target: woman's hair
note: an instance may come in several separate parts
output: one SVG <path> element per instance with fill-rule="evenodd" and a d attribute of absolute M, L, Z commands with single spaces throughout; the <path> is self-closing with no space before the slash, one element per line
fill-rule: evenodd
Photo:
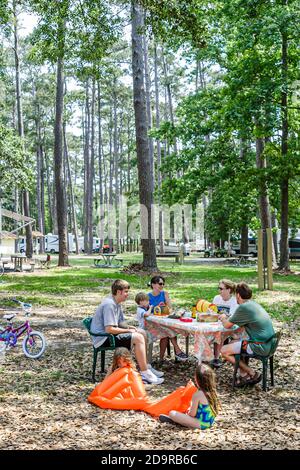
<path fill-rule="evenodd" d="M 222 284 L 224 285 L 226 289 L 230 289 L 230 293 L 233 294 L 235 294 L 236 290 L 236 285 L 235 283 L 231 281 L 226 279 L 223 279 L 219 281 L 219 285 Z"/>
<path fill-rule="evenodd" d="M 195 379 L 196 385 L 205 395 L 209 403 L 211 409 L 214 415 L 216 416 L 220 410 L 221 406 L 219 400 L 217 396 L 216 386 L 215 375 L 214 371 L 208 366 L 204 364 L 199 364 L 196 369 L 195 374 Z"/>
<path fill-rule="evenodd" d="M 143 292 L 139 292 L 136 296 L 135 298 L 135 302 L 138 304 L 142 301 L 149 301 L 149 297 L 148 294 L 147 294 Z"/>
<path fill-rule="evenodd" d="M 118 279 L 114 281 L 111 287 L 112 293 L 114 295 L 116 295 L 118 290 L 124 291 L 122 290 L 128 289 L 130 288 L 130 284 L 126 281 L 124 280 Z"/>
<path fill-rule="evenodd" d="M 152 288 L 152 284 L 156 284 L 159 283 L 160 279 L 161 280 L 165 283 L 165 280 L 163 276 L 155 275 L 157 276 L 153 276 L 150 281 L 150 285 Z"/>
<path fill-rule="evenodd" d="M 252 290 L 245 282 L 241 282 L 237 284 L 236 289 L 236 293 L 240 295 L 243 300 L 247 300 L 251 299 L 252 295 Z"/>
<path fill-rule="evenodd" d="M 125 360 L 129 365 L 131 367 L 135 370 L 136 370 L 136 367 L 134 363 L 130 352 L 127 348 L 123 347 L 118 347 L 120 348 L 116 348 L 114 352 L 112 366 L 112 372 L 119 368 L 118 361 L 121 358 Z"/>

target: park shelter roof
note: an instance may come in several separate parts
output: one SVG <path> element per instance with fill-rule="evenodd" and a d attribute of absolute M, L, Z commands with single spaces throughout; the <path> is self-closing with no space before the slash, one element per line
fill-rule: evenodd
<path fill-rule="evenodd" d="M 1 232 L 0 233 L 0 239 L 16 239 L 19 237 L 15 234 L 7 231 L 3 231 Z"/>
<path fill-rule="evenodd" d="M 2 208 L 2 210 L 1 211 L 3 216 L 13 219 L 20 222 L 21 221 L 29 222 L 32 223 L 36 220 L 30 217 L 19 214 Z"/>
<path fill-rule="evenodd" d="M 12 231 L 11 233 L 17 232 L 23 228 L 27 226 L 35 223 L 35 219 L 34 219 L 30 217 L 19 214 L 8 210 L 1 207 L 0 214 L 0 227 L 2 227 L 2 216 L 7 217 L 21 223 L 22 225 Z"/>

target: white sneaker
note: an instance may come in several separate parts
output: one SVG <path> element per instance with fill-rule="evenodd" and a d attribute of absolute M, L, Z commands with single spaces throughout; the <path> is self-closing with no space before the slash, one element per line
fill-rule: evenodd
<path fill-rule="evenodd" d="M 164 381 L 164 379 L 163 378 L 159 378 L 155 375 L 152 373 L 150 369 L 149 369 L 146 371 L 141 372 L 141 376 L 144 383 L 153 384 L 154 384 L 158 385 L 163 383 Z"/>
<path fill-rule="evenodd" d="M 147 364 L 148 370 L 152 370 L 150 371 L 159 378 L 163 377 L 164 376 L 164 372 L 160 371 L 157 370 L 153 368 L 151 364 Z"/>

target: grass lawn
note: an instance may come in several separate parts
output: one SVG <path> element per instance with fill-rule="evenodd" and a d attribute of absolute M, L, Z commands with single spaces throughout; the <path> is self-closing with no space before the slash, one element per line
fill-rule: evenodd
<path fill-rule="evenodd" d="M 4 305 L 10 305 L 9 299 L 15 296 L 22 300 L 26 300 L 40 306 L 46 305 L 60 307 L 71 306 L 75 303 L 85 303 L 85 295 L 80 300 L 80 293 L 94 293 L 99 300 L 110 291 L 111 282 L 117 278 L 123 278 L 130 282 L 131 286 L 130 297 L 127 303 L 127 310 L 133 313 L 136 309 L 133 301 L 135 294 L 139 291 L 149 291 L 148 283 L 151 276 L 123 274 L 119 269 L 94 268 L 92 257 L 82 257 L 70 256 L 71 267 L 62 269 L 55 267 L 56 260 L 53 258 L 51 270 L 41 270 L 31 274 L 7 274 L 0 282 L 0 302 Z M 192 263 L 190 259 L 186 258 L 187 262 L 183 265 L 176 264 L 171 260 L 158 261 L 159 269 L 166 274 L 166 287 L 175 306 L 191 307 L 199 298 L 210 300 L 218 293 L 217 287 L 220 279 L 225 278 L 237 282 L 243 280 L 250 284 L 254 293 L 254 298 L 266 308 L 272 317 L 282 321 L 293 321 L 298 315 L 300 304 L 300 275 L 292 275 L 286 276 L 274 274 L 274 291 L 259 291 L 257 287 L 257 273 L 255 268 L 242 268 Z M 141 255 L 123 254 L 124 264 L 141 261 Z M 296 271 L 297 265 L 291 267 Z"/>
<path fill-rule="evenodd" d="M 20 346 L 7 352 L 4 362 L 0 363 L 0 414 L 1 420 L 0 449 L 224 449 L 258 449 L 299 448 L 299 420 L 295 412 L 299 402 L 300 343 L 299 336 L 300 276 L 296 274 L 285 276 L 274 274 L 274 291 L 257 291 L 257 275 L 254 268 L 239 268 L 217 265 L 195 264 L 195 257 L 189 258 L 183 266 L 175 264 L 172 259 L 159 260 L 159 267 L 166 277 L 166 288 L 169 292 L 174 305 L 190 307 L 200 298 L 211 300 L 217 292 L 218 281 L 224 277 L 237 282 L 244 279 L 253 288 L 255 300 L 263 304 L 273 318 L 276 329 L 283 328 L 283 336 L 275 357 L 275 386 L 266 393 L 262 392 L 260 384 L 250 388 L 231 391 L 232 368 L 227 364 L 217 371 L 218 390 L 222 404 L 222 411 L 216 420 L 216 425 L 204 432 L 182 429 L 159 423 L 143 412 L 103 410 L 89 404 L 86 399 L 95 386 L 91 381 L 92 350 L 90 340 L 81 323 L 82 318 L 92 314 L 103 297 L 108 294 L 113 279 L 122 278 L 128 280 L 131 285 L 130 296 L 124 309 L 128 317 L 135 315 L 134 296 L 139 291 L 148 291 L 149 276 L 124 274 L 120 270 L 93 268 L 93 258 L 71 256 L 70 260 L 71 268 L 56 268 L 54 256 L 51 268 L 29 273 L 6 274 L 0 280 L 0 307 L 16 307 L 10 300 L 14 297 L 33 303 L 32 325 L 35 329 L 43 331 L 47 340 L 47 348 L 40 360 L 30 360 L 25 357 Z M 161 386 L 151 387 L 148 392 L 152 399 L 162 398 L 194 376 L 195 361 L 177 365 L 172 359 L 167 359 L 164 365 L 165 381 Z M 141 261 L 141 255 L 122 255 L 125 264 Z M 111 361 L 111 353 L 107 353 L 107 362 Z M 178 339 L 184 346 L 184 337 Z"/>

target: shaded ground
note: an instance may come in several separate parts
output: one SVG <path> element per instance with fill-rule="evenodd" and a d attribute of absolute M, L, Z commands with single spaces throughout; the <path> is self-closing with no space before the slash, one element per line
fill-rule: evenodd
<path fill-rule="evenodd" d="M 299 420 L 300 354 L 299 324 L 295 320 L 289 327 L 285 325 L 282 340 L 275 357 L 275 387 L 264 393 L 259 384 L 251 389 L 232 391 L 230 386 L 232 370 L 227 364 L 217 371 L 218 389 L 223 408 L 213 428 L 207 431 L 193 431 L 160 423 L 142 412 L 102 410 L 88 403 L 86 398 L 95 386 L 91 381 L 92 351 L 91 344 L 79 321 L 99 302 L 99 296 L 87 293 L 90 307 L 83 309 L 83 297 L 78 293 L 78 306 L 59 308 L 36 309 L 36 315 L 31 318 L 34 327 L 43 331 L 49 343 L 43 358 L 36 361 L 27 359 L 22 352 L 21 347 L 7 352 L 4 364 L 0 364 L 0 449 L 193 449 L 299 449 L 300 424 Z M 164 385 L 148 388 L 148 394 L 155 399 L 163 397 L 193 377 L 195 363 L 174 364 L 172 360 L 167 360 L 163 368 L 165 372 Z M 108 352 L 107 357 L 109 363 L 111 356 Z"/>

